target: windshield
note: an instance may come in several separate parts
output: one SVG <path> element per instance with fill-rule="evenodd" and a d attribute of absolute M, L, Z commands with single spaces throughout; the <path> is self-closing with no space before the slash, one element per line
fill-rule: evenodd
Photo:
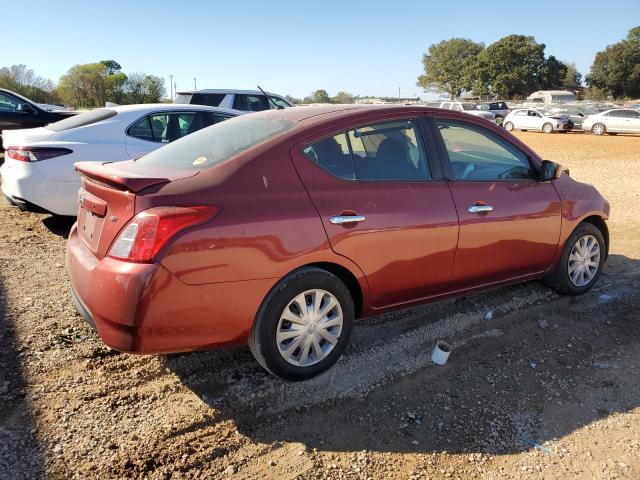
<path fill-rule="evenodd" d="M 118 114 L 115 110 L 107 109 L 97 109 L 86 113 L 80 114 L 49 124 L 46 128 L 55 132 L 59 132 L 92 124 L 112 117 Z"/>
<path fill-rule="evenodd" d="M 477 106 L 475 104 L 471 103 L 461 103 L 463 110 L 467 111 L 468 110 L 477 110 Z"/>
<path fill-rule="evenodd" d="M 297 123 L 290 120 L 250 115 L 233 118 L 196 132 L 173 142 L 137 160 L 139 163 L 191 170 L 199 170 L 223 163 L 241 153 L 295 127 Z"/>

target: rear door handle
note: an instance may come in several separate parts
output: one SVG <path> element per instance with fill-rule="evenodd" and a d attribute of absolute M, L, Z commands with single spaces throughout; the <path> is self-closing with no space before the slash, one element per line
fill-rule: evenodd
<path fill-rule="evenodd" d="M 489 205 L 473 205 L 468 208 L 468 212 L 471 213 L 484 213 L 493 211 L 493 207 Z"/>
<path fill-rule="evenodd" d="M 331 216 L 329 220 L 332 224 L 338 225 L 363 222 L 366 220 L 366 216 L 356 215 L 345 215 L 343 216 Z"/>

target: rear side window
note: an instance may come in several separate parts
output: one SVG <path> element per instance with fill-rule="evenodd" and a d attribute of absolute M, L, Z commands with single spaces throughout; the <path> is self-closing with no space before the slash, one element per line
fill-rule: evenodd
<path fill-rule="evenodd" d="M 243 115 L 216 124 L 172 143 L 142 157 L 136 161 L 144 164 L 162 166 L 187 170 L 202 170 L 226 162 L 239 154 L 295 127 L 297 123 L 291 120 L 266 118 L 259 116 Z"/>
<path fill-rule="evenodd" d="M 261 111 L 270 109 L 270 103 L 266 96 L 262 95 L 236 94 L 235 97 L 233 107 L 235 109 L 245 111 Z"/>
<path fill-rule="evenodd" d="M 92 124 L 109 119 L 117 115 L 116 110 L 106 109 L 103 108 L 94 110 L 87 113 L 80 114 L 52 123 L 47 126 L 47 129 L 57 132 L 59 132 Z"/>
<path fill-rule="evenodd" d="M 436 119 L 436 123 L 446 147 L 455 179 L 461 181 L 486 181 L 528 179 L 534 178 L 527 156 L 522 152 L 505 140 L 489 131 L 464 122 L 441 119 Z"/>
<path fill-rule="evenodd" d="M 225 120 L 229 119 L 231 117 L 212 112 L 202 112 L 202 116 L 204 124 L 204 128 L 218 123 Z"/>
<path fill-rule="evenodd" d="M 604 114 L 604 116 L 611 117 L 621 118 L 624 117 L 623 111 L 621 110 L 614 110 Z"/>
<path fill-rule="evenodd" d="M 131 127 L 128 131 L 128 135 L 141 139 L 151 141 L 162 143 L 169 143 L 190 134 L 203 128 L 201 119 L 197 112 L 190 112 L 186 113 L 159 113 L 146 116 Z"/>
<path fill-rule="evenodd" d="M 194 93 L 189 103 L 193 104 L 211 106 L 215 107 L 219 106 L 222 101 L 226 95 L 224 94 L 200 93 Z"/>
<path fill-rule="evenodd" d="M 322 168 L 335 176 L 345 179 L 355 179 L 365 181 L 421 181 L 431 178 L 425 150 L 422 144 L 417 124 L 414 120 L 402 120 L 360 127 L 310 145 L 303 150 L 304 154 Z"/>

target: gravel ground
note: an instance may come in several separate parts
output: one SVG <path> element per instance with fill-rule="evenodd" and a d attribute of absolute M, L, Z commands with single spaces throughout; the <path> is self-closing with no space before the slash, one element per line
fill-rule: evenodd
<path fill-rule="evenodd" d="M 639 221 L 634 211 L 640 200 L 640 137 L 517 133 L 546 158 L 561 162 L 576 178 L 595 184 L 612 203 L 611 255 L 598 286 L 581 298 L 561 297 L 535 282 L 359 321 L 352 348 L 332 370 L 309 382 L 289 384 L 266 375 L 257 366 L 246 348 L 167 356 L 133 356 L 108 350 L 74 311 L 64 270 L 65 233 L 70 224 L 47 216 L 23 213 L 2 203 L 0 209 L 0 479 L 125 478 L 169 479 L 204 478 L 360 479 L 397 478 L 640 478 L 640 254 Z M 445 339 L 455 347 L 448 365 L 435 367 L 428 357 L 436 339 Z"/>

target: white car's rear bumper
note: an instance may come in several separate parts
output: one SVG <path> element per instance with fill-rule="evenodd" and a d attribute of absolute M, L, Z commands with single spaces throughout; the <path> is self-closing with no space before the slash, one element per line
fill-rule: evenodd
<path fill-rule="evenodd" d="M 39 172 L 38 163 L 27 163 L 6 158 L 0 170 L 2 181 L 1 189 L 5 196 L 14 204 L 26 210 L 46 211 L 59 215 L 76 216 L 78 211 L 77 196 L 81 181 L 57 181 L 49 179 Z"/>

